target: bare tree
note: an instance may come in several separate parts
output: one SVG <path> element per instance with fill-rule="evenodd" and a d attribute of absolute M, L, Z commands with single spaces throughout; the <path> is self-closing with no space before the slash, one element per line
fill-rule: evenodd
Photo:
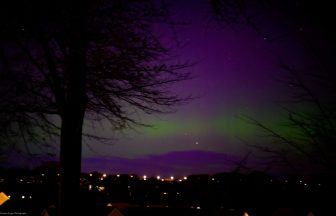
<path fill-rule="evenodd" d="M 336 46 L 335 33 L 331 28 L 334 14 L 329 3 L 317 4 L 313 1 L 290 1 L 262 0 L 248 1 L 212 0 L 210 3 L 215 19 L 221 23 L 228 24 L 240 24 L 251 27 L 259 34 L 266 35 L 262 32 L 272 33 L 272 29 L 265 30 L 262 20 L 269 18 L 270 11 L 276 10 L 283 20 L 290 20 L 298 26 L 297 31 L 283 29 L 281 35 L 274 34 L 271 39 L 266 37 L 267 41 L 288 40 L 294 39 L 301 41 L 306 53 L 310 54 L 313 61 L 306 64 L 303 69 L 298 66 L 293 66 L 284 63 L 280 65 L 285 75 L 277 78 L 284 86 L 288 87 L 289 96 L 288 100 L 283 102 L 279 105 L 286 115 L 280 126 L 273 127 L 248 116 L 243 116 L 244 120 L 257 126 L 266 138 L 266 143 L 252 144 L 248 141 L 243 141 L 265 153 L 263 157 L 266 169 L 270 169 L 275 166 L 282 166 L 291 167 L 297 170 L 302 170 L 303 165 L 330 173 L 335 173 L 336 165 L 336 133 L 335 129 L 336 119 L 336 103 L 335 74 L 334 51 Z M 307 32 L 304 27 L 308 28 Z"/>
<path fill-rule="evenodd" d="M 279 80 L 289 88 L 290 97 L 288 101 L 284 102 L 280 105 L 285 112 L 287 117 L 283 119 L 283 124 L 281 127 L 286 129 L 285 132 L 268 125 L 263 124 L 261 121 L 247 117 L 247 120 L 261 129 L 269 138 L 269 144 L 255 145 L 253 146 L 267 153 L 267 161 L 268 165 L 285 165 L 300 170 L 304 164 L 309 166 L 312 170 L 316 169 L 330 173 L 335 173 L 336 165 L 336 133 L 335 129 L 336 117 L 336 104 L 335 97 L 336 90 L 334 85 L 335 81 L 334 76 L 328 72 L 319 71 L 307 72 L 299 71 L 293 67 L 283 64 L 282 67 L 287 73 L 287 77 Z"/>
<path fill-rule="evenodd" d="M 313 2 L 299 1 L 294 4 L 291 2 L 284 3 L 282 8 L 286 9 L 283 13 L 284 19 L 290 19 L 298 27 L 296 31 L 285 33 L 281 40 L 293 40 L 301 45 L 305 56 L 309 56 L 310 60 L 301 65 L 294 65 L 282 60 L 280 66 L 283 73 L 277 79 L 285 87 L 285 93 L 288 97 L 287 101 L 282 101 L 279 105 L 285 114 L 282 126 L 275 128 L 269 125 L 264 124 L 259 120 L 247 118 L 247 120 L 259 127 L 270 139 L 268 139 L 269 143 L 265 145 L 257 145 L 256 147 L 265 152 L 267 157 L 266 164 L 271 166 L 280 164 L 288 167 L 292 167 L 297 170 L 302 170 L 304 165 L 311 170 L 324 171 L 335 175 L 336 163 L 336 137 L 335 133 L 336 115 L 336 91 L 335 84 L 336 80 L 335 71 L 336 66 L 334 60 L 335 56 L 334 51 L 336 47 L 335 33 L 330 27 L 335 15 L 331 11 L 331 5 L 326 2 L 323 4 L 316 4 Z"/>
<path fill-rule="evenodd" d="M 169 87 L 173 84 L 190 78 L 189 74 L 179 70 L 186 68 L 186 64 L 167 64 L 168 51 L 160 42 L 151 29 L 152 22 L 163 21 L 167 12 L 157 4 L 150 1 L 47 1 L 34 0 L 29 2 L 13 1 L 3 3 L 1 8 L 0 71 L 1 101 L 0 106 L 2 147 L 7 147 L 22 143 L 28 151 L 37 147 L 45 149 L 45 143 L 60 136 L 61 187 L 60 192 L 60 215 L 74 214 L 77 208 L 73 201 L 78 198 L 80 172 L 81 168 L 82 130 L 84 119 L 95 120 L 107 119 L 115 129 L 142 124 L 133 113 L 142 112 L 147 114 L 171 112 L 176 104 L 184 102 L 187 98 L 182 98 L 170 91 Z"/>

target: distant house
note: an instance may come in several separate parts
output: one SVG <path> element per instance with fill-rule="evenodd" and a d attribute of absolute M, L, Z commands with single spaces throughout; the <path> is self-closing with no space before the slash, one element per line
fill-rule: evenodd
<path fill-rule="evenodd" d="M 41 216 L 56 216 L 56 207 L 53 205 L 50 206 L 46 208 L 42 211 Z"/>
<path fill-rule="evenodd" d="M 41 214 L 41 216 L 50 216 L 47 209 L 44 209 Z"/>
<path fill-rule="evenodd" d="M 117 209 L 119 208 L 115 208 L 107 215 L 110 216 L 125 216 Z"/>

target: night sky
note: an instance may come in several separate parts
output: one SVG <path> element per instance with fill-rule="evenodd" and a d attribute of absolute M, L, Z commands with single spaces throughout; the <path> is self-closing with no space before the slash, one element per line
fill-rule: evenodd
<path fill-rule="evenodd" d="M 159 175 L 163 176 L 178 175 L 185 175 L 195 173 L 215 173 L 233 170 L 236 166 L 236 162 L 240 161 L 248 152 L 252 151 L 253 155 L 247 163 L 252 167 L 258 167 L 258 153 L 255 149 L 248 147 L 246 143 L 253 144 L 266 142 L 260 129 L 242 119 L 242 115 L 257 119 L 271 127 L 282 130 L 278 125 L 282 122 L 284 115 L 278 104 L 288 97 L 288 88 L 276 80 L 284 73 L 280 66 L 282 62 L 304 70 L 313 57 L 305 48 L 306 35 L 318 41 L 324 41 L 308 20 L 304 19 L 295 13 L 301 6 L 298 2 L 287 3 L 296 16 L 289 15 L 275 3 L 259 14 L 258 10 L 251 9 L 253 14 L 257 14 L 253 20 L 255 25 L 222 22 L 215 20 L 208 1 L 200 0 L 190 0 L 170 3 L 171 19 L 181 23 L 180 25 L 158 24 L 153 26 L 154 32 L 158 35 L 165 46 L 171 48 L 171 62 L 193 64 L 185 70 L 191 72 L 193 79 L 179 83 L 172 87 L 173 91 L 182 96 L 191 95 L 196 98 L 185 105 L 176 107 L 176 113 L 148 116 L 143 114 L 137 117 L 145 123 L 153 127 L 137 127 L 120 131 L 114 131 L 103 122 L 96 124 L 96 130 L 91 129 L 92 122 L 86 121 L 84 130 L 112 139 L 106 143 L 85 139 L 83 146 L 82 172 L 98 171 L 110 173 L 134 173 L 140 175 Z M 60 155 L 56 149 L 56 159 Z"/>
<path fill-rule="evenodd" d="M 229 25 L 219 25 L 215 20 L 211 19 L 210 10 L 203 1 L 194 1 L 192 5 L 186 1 L 172 6 L 173 18 L 187 23 L 186 25 L 176 26 L 163 25 L 156 27 L 156 31 L 166 45 L 173 48 L 173 55 L 177 56 L 175 60 L 181 62 L 196 62 L 186 70 L 192 71 L 193 79 L 174 86 L 174 90 L 181 95 L 192 95 L 197 98 L 183 106 L 177 107 L 177 113 L 155 116 L 141 116 L 142 121 L 153 125 L 149 128 L 138 127 L 133 130 L 125 130 L 119 133 L 112 133 L 107 127 L 97 133 L 114 137 L 109 146 L 87 140 L 83 151 L 83 171 L 91 171 L 95 170 L 116 173 L 135 173 L 141 175 L 179 175 L 195 173 L 213 173 L 232 170 L 236 167 L 235 161 L 239 161 L 252 149 L 247 147 L 245 142 L 254 144 L 262 141 L 259 129 L 240 118 L 245 115 L 259 120 L 272 127 L 277 127 L 283 116 L 278 106 L 278 102 L 286 98 L 286 89 L 275 79 L 283 72 L 279 65 L 282 61 L 302 67 L 309 56 L 304 53 L 303 45 L 297 35 L 304 30 L 300 23 L 290 23 L 276 10 L 257 18 L 261 31 L 246 25 L 233 24 Z M 249 162 L 253 167 L 256 162 L 253 158 Z M 91 151 L 88 143 L 95 151 Z"/>

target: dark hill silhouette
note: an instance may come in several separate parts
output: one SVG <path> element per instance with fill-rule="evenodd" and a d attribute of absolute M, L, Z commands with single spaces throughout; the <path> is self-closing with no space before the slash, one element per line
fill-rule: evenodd
<path fill-rule="evenodd" d="M 159 155 L 151 155 L 134 158 L 112 157 L 98 157 L 84 158 L 82 162 L 83 166 L 82 171 L 87 172 L 95 170 L 103 172 L 118 173 L 132 173 L 152 175 L 162 174 L 169 175 L 184 175 L 196 173 L 205 173 L 212 174 L 214 173 L 233 170 L 237 164 L 234 163 L 241 159 L 237 156 L 208 151 L 202 151 L 196 150 L 194 151 L 187 151 L 171 152 Z"/>

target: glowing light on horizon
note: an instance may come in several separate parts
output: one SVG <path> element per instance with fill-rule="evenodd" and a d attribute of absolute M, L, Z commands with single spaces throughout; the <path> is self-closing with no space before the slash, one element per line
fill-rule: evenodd
<path fill-rule="evenodd" d="M 105 190 L 105 187 L 103 186 L 99 186 L 98 188 L 98 192 L 99 190 L 101 192 Z"/>
<path fill-rule="evenodd" d="M 107 177 L 107 174 L 105 173 L 104 172 L 102 176 L 105 178 Z"/>
<path fill-rule="evenodd" d="M 174 176 L 172 176 L 171 175 L 170 180 L 174 180 Z"/>
<path fill-rule="evenodd" d="M 159 176 L 157 176 L 157 179 L 160 180 L 162 178 Z"/>

